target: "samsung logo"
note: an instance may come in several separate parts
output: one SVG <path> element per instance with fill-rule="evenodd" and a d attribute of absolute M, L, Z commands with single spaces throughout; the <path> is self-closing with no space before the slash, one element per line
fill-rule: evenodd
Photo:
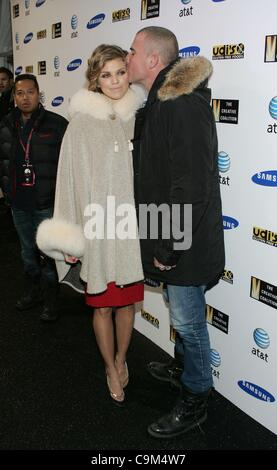
<path fill-rule="evenodd" d="M 234 229 L 234 228 L 238 227 L 239 223 L 236 219 L 232 218 L 233 217 L 225 216 L 223 214 L 223 226 L 224 230 Z"/>
<path fill-rule="evenodd" d="M 249 382 L 248 381 L 240 380 L 238 383 L 239 387 L 245 392 L 254 397 L 260 400 L 267 402 L 274 402 L 275 400 L 274 396 L 270 393 L 264 389 L 257 385 Z"/>
<path fill-rule="evenodd" d="M 80 59 L 75 59 L 71 61 L 67 66 L 67 70 L 70 71 L 76 70 L 82 63 L 82 60 Z"/>
<path fill-rule="evenodd" d="M 221 2 L 226 0 L 211 0 L 214 2 Z"/>
<path fill-rule="evenodd" d="M 87 24 L 87 29 L 91 29 L 96 27 L 100 25 L 104 20 L 105 19 L 105 15 L 106 14 L 102 13 L 100 14 L 99 14 L 90 19 L 90 20 Z"/>
<path fill-rule="evenodd" d="M 33 37 L 33 33 L 31 32 L 29 33 L 25 36 L 24 41 L 25 44 L 29 43 L 32 39 Z"/>
<path fill-rule="evenodd" d="M 23 70 L 22 66 L 18 66 L 15 70 L 15 75 L 17 75 L 21 74 L 22 70 Z"/>
<path fill-rule="evenodd" d="M 277 170 L 267 170 L 269 171 L 264 171 L 257 173 L 252 176 L 252 181 L 257 184 L 265 186 L 277 186 Z"/>
<path fill-rule="evenodd" d="M 46 0 L 37 0 L 36 3 L 36 7 L 39 7 L 44 4 Z"/>
<path fill-rule="evenodd" d="M 182 57 L 186 58 L 189 57 L 193 57 L 199 54 L 200 52 L 200 48 L 197 46 L 190 46 L 179 50 L 179 56 Z"/>
<path fill-rule="evenodd" d="M 51 105 L 52 103 L 52 106 L 56 107 L 62 104 L 64 100 L 65 99 L 61 96 L 58 96 L 53 99 Z"/>

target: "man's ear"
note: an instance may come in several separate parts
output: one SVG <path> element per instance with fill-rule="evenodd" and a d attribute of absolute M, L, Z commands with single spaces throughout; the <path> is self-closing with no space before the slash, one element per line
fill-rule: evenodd
<path fill-rule="evenodd" d="M 149 67 L 150 69 L 154 69 L 158 64 L 160 59 L 159 60 L 159 55 L 157 54 L 151 54 L 149 57 Z"/>

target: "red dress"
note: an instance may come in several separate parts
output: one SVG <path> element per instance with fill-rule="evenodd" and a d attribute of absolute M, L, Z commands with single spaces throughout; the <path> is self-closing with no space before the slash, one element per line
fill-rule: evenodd
<path fill-rule="evenodd" d="M 124 306 L 138 302 L 142 301 L 144 298 L 144 282 L 130 284 L 122 287 L 118 286 L 112 281 L 108 286 L 107 290 L 99 294 L 86 294 L 86 304 L 92 307 L 98 308 L 105 307 L 119 307 Z"/>

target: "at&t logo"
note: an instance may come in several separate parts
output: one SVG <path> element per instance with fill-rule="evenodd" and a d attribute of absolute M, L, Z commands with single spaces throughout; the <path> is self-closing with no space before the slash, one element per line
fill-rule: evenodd
<path fill-rule="evenodd" d="M 215 349 L 211 349 L 210 352 L 210 358 L 211 366 L 213 366 L 216 368 L 218 368 L 221 364 L 221 358 L 219 353 Z M 219 379 L 220 373 L 220 371 L 218 370 L 213 369 L 213 367 L 211 367 L 212 373 L 213 376 Z"/>
<path fill-rule="evenodd" d="M 277 120 L 277 96 L 276 96 L 271 99 L 271 100 L 268 108 L 270 116 L 275 120 Z M 267 130 L 268 133 L 272 133 L 277 134 L 277 123 L 272 123 L 274 124 L 269 124 Z"/>
<path fill-rule="evenodd" d="M 30 0 L 25 0 L 25 16 L 31 15 L 30 14 Z"/>
<path fill-rule="evenodd" d="M 71 34 L 71 38 L 75 38 L 78 37 L 78 31 L 76 31 L 78 26 L 78 18 L 76 14 L 74 14 L 73 16 L 72 14 L 71 21 L 71 27 L 73 30 L 73 32 Z"/>
<path fill-rule="evenodd" d="M 53 62 L 55 71 L 54 72 L 54 77 L 59 77 L 60 75 L 60 70 L 59 72 L 60 64 L 60 60 L 58 56 L 55 56 Z"/>
<path fill-rule="evenodd" d="M 193 6 L 188 6 L 190 7 L 185 7 L 179 11 L 179 17 L 183 17 L 192 16 L 193 14 Z M 182 4 L 186 5 L 190 4 L 192 0 L 181 0 Z"/>
<path fill-rule="evenodd" d="M 224 151 L 220 151 L 218 154 L 218 168 L 220 173 L 227 173 L 230 168 L 230 158 L 229 154 Z M 220 184 L 228 186 L 230 185 L 230 177 L 228 176 L 223 176 L 220 174 L 219 176 Z"/>
<path fill-rule="evenodd" d="M 260 348 L 252 347 L 252 354 L 258 358 L 268 363 L 269 356 L 265 351 L 261 351 L 259 348 L 264 350 L 268 348 L 270 344 L 270 339 L 268 334 L 264 329 L 260 328 L 256 328 L 253 333 L 253 336 L 255 343 Z"/>

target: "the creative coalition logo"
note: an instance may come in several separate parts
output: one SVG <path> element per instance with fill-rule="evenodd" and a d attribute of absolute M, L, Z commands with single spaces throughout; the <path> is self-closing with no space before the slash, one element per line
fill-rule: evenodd
<path fill-rule="evenodd" d="M 196 46 L 187 46 L 189 47 L 185 47 L 179 50 L 179 56 L 185 58 L 193 57 L 198 55 L 200 52 L 200 47 Z"/>
<path fill-rule="evenodd" d="M 230 284 L 233 284 L 234 276 L 233 277 L 233 272 L 231 270 L 225 269 L 222 274 L 221 277 L 222 280 Z"/>
<path fill-rule="evenodd" d="M 19 17 L 20 12 L 19 11 L 19 4 L 17 4 L 13 6 L 13 18 Z"/>
<path fill-rule="evenodd" d="M 252 181 L 256 184 L 264 186 L 275 187 L 277 187 L 277 170 L 265 170 L 257 173 L 252 176 Z"/>
<path fill-rule="evenodd" d="M 123 9 L 115 11 L 112 12 L 112 22 L 116 22 L 130 19 L 130 8 L 125 8 L 127 9 Z"/>
<path fill-rule="evenodd" d="M 269 354 L 264 351 L 261 351 L 259 348 L 263 350 L 267 349 L 269 347 L 270 343 L 270 339 L 268 334 L 264 329 L 260 328 L 256 328 L 253 333 L 253 337 L 255 342 L 258 347 L 258 348 L 254 347 L 252 348 L 251 352 L 255 357 L 260 359 L 266 362 L 267 364 L 269 361 Z"/>
<path fill-rule="evenodd" d="M 229 230 L 237 228 L 239 226 L 239 222 L 235 219 L 231 217 L 223 215 L 223 226 L 224 230 Z"/>
<path fill-rule="evenodd" d="M 269 230 L 261 228 L 254 226 L 253 228 L 252 239 L 259 242 L 275 247 L 277 247 L 277 232 L 273 232 Z"/>
<path fill-rule="evenodd" d="M 72 30 L 73 30 L 71 34 L 71 38 L 75 38 L 78 37 L 78 33 L 77 29 L 78 25 L 78 18 L 76 14 L 74 14 L 73 16 L 72 14 L 71 21 L 71 26 Z"/>
<path fill-rule="evenodd" d="M 36 3 L 36 7 L 39 7 L 44 4 L 46 0 L 37 0 Z"/>
<path fill-rule="evenodd" d="M 275 401 L 275 397 L 269 392 L 261 387 L 253 383 L 249 382 L 245 380 L 240 380 L 239 382 L 238 380 L 238 385 L 243 391 L 256 398 L 262 401 L 267 402 L 273 402 Z"/>
<path fill-rule="evenodd" d="M 152 19 L 150 18 L 158 17 L 160 12 L 160 0 L 141 0 L 141 20 Z"/>
<path fill-rule="evenodd" d="M 277 60 L 277 35 L 267 35 L 265 38 L 265 45 L 264 62 L 269 63 L 276 62 Z"/>
<path fill-rule="evenodd" d="M 59 106 L 63 103 L 64 99 L 64 97 L 60 96 L 55 97 L 52 101 L 52 103 L 51 103 L 53 107 L 55 107 Z"/>
<path fill-rule="evenodd" d="M 24 41 L 24 45 L 25 44 L 29 43 L 32 39 L 33 37 L 33 33 L 32 32 L 28 33 L 25 37 L 23 43 Z"/>
<path fill-rule="evenodd" d="M 239 44 L 221 45 L 219 45 L 213 46 L 213 53 L 212 58 L 213 60 L 234 59 L 243 59 L 244 57 L 244 44 L 240 43 Z"/>
<path fill-rule="evenodd" d="M 60 22 L 52 24 L 52 39 L 59 38 L 62 36 L 62 22 Z"/>
<path fill-rule="evenodd" d="M 15 75 L 17 75 L 21 74 L 22 70 L 23 70 L 22 66 L 18 66 L 15 70 Z"/>
<path fill-rule="evenodd" d="M 88 28 L 86 29 L 92 29 L 97 27 L 103 22 L 105 18 L 105 14 L 104 13 L 100 13 L 89 20 L 86 27 Z"/>
<path fill-rule="evenodd" d="M 44 60 L 42 61 L 38 61 L 38 75 L 46 75 L 46 61 Z"/>
<path fill-rule="evenodd" d="M 159 329 L 159 320 L 148 312 L 143 309 L 141 311 L 141 317 L 148 322 L 153 326 L 158 329 Z"/>
<path fill-rule="evenodd" d="M 59 56 L 55 56 L 53 61 L 54 69 L 55 69 L 54 73 L 54 77 L 59 77 L 60 75 L 60 69 L 59 71 L 60 65 L 60 61 Z"/>
<path fill-rule="evenodd" d="M 206 316 L 207 322 L 213 326 L 226 334 L 228 334 L 229 319 L 228 315 L 218 310 L 211 306 L 207 305 L 206 308 Z"/>
<path fill-rule="evenodd" d="M 218 154 L 218 168 L 220 173 L 225 173 L 230 169 L 230 158 L 229 154 L 224 151 L 220 151 Z M 228 186 L 230 185 L 230 177 L 228 176 L 223 176 L 220 174 L 219 177 L 220 184 Z"/>
<path fill-rule="evenodd" d="M 82 59 L 78 58 L 77 59 L 73 59 L 67 66 L 67 70 L 69 71 L 73 71 L 80 67 L 80 66 L 82 63 Z"/>
<path fill-rule="evenodd" d="M 214 114 L 215 120 L 217 122 L 221 123 L 234 124 L 238 124 L 239 105 L 239 101 L 238 100 L 228 99 L 229 100 L 223 99 L 213 99 L 212 102 L 212 106 Z"/>
<path fill-rule="evenodd" d="M 192 6 L 187 6 L 180 10 L 179 13 L 179 17 L 183 17 L 192 16 L 193 14 L 194 7 L 191 5 Z M 192 0 L 181 0 L 182 4 L 186 5 L 190 4 Z"/>
<path fill-rule="evenodd" d="M 258 301 L 274 308 L 277 309 L 277 286 L 271 284 L 267 282 L 257 278 L 251 275 L 250 297 Z"/>

